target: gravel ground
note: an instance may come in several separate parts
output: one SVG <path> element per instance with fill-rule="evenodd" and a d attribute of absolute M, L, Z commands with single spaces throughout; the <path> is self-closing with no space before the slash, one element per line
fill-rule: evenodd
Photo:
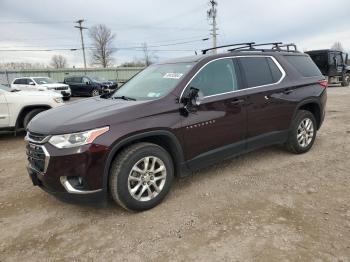
<path fill-rule="evenodd" d="M 23 136 L 0 135 L 0 261 L 195 261 L 350 261 L 350 88 L 329 88 L 326 120 L 311 151 L 303 155 L 293 155 L 277 147 L 268 148 L 251 153 L 203 170 L 190 177 L 175 181 L 169 195 L 161 205 L 149 211 L 141 213 L 129 213 L 112 203 L 104 208 L 82 206 L 63 203 L 33 186 L 25 170 L 25 156 Z"/>

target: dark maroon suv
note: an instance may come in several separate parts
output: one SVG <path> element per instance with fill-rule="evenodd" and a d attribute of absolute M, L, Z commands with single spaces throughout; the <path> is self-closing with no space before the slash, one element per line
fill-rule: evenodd
<path fill-rule="evenodd" d="M 160 203 L 168 193 L 174 176 L 182 177 L 198 169 L 237 155 L 263 147 L 283 144 L 292 153 L 305 153 L 311 148 L 325 116 L 326 92 L 327 83 L 317 67 L 308 55 L 296 51 L 284 50 L 278 43 L 271 49 L 257 49 L 257 45 L 249 44 L 236 47 L 223 54 L 197 56 L 178 59 L 150 66 L 135 76 L 114 93 L 82 100 L 39 114 L 29 123 L 27 137 L 28 171 L 33 182 L 44 190 L 62 199 L 101 200 L 110 197 L 126 209 L 139 211 L 149 209 Z"/>

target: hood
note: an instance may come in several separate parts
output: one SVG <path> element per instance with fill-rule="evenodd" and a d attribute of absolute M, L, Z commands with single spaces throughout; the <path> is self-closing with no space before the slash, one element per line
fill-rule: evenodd
<path fill-rule="evenodd" d="M 120 122 L 130 120 L 130 115 L 133 115 L 130 110 L 136 109 L 142 104 L 150 102 L 148 101 L 129 101 L 105 99 L 97 97 L 99 98 L 93 98 L 85 99 L 43 112 L 35 117 L 29 124 L 28 129 L 30 132 L 47 135 L 52 135 L 79 132 L 114 124 Z M 138 110 L 138 112 L 142 112 L 142 110 Z"/>
<path fill-rule="evenodd" d="M 51 98 L 57 97 L 61 97 L 63 96 L 55 92 L 51 91 L 16 91 L 11 93 L 22 96 L 27 96 L 25 97 L 32 96 L 49 97 L 53 97 Z"/>
<path fill-rule="evenodd" d="M 68 85 L 61 83 L 49 83 L 51 84 L 48 84 L 38 85 L 41 86 L 49 88 L 53 88 L 64 87 L 69 87 Z"/>

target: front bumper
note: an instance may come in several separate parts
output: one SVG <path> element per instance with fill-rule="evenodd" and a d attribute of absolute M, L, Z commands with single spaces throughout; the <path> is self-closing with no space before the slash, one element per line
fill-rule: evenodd
<path fill-rule="evenodd" d="M 108 201 L 108 197 L 107 190 L 99 190 L 95 192 L 87 194 L 73 194 L 66 192 L 61 192 L 54 189 L 49 186 L 45 181 L 42 174 L 29 166 L 27 166 L 27 170 L 30 177 L 32 181 L 33 185 L 38 186 L 43 190 L 53 196 L 60 200 L 68 203 L 77 204 L 87 204 L 92 205 L 106 206 Z"/>
<path fill-rule="evenodd" d="M 27 168 L 29 175 L 34 185 L 40 187 L 47 192 L 60 198 L 75 199 L 93 199 L 105 197 L 107 190 L 104 189 L 103 180 L 104 168 L 108 150 L 105 146 L 97 145 L 85 145 L 80 147 L 67 149 L 58 149 L 48 143 L 40 144 L 28 141 L 27 146 L 28 165 Z"/>

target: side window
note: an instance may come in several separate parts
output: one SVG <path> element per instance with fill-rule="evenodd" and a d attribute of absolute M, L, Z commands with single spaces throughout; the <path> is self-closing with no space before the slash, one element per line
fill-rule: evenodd
<path fill-rule="evenodd" d="M 286 60 L 304 77 L 310 77 L 321 76 L 322 74 L 316 65 L 310 57 L 306 55 L 285 55 Z"/>
<path fill-rule="evenodd" d="M 232 59 L 222 59 L 211 62 L 202 69 L 194 78 L 187 87 L 191 87 L 198 88 L 202 92 L 204 96 L 209 96 L 233 91 L 238 89 L 237 78 L 236 71 Z"/>
<path fill-rule="evenodd" d="M 281 78 L 282 77 L 282 73 L 276 64 L 271 58 L 267 58 L 268 63 L 271 71 L 272 77 L 274 82 L 278 82 Z"/>
<path fill-rule="evenodd" d="M 239 59 L 243 69 L 247 84 L 247 88 L 261 86 L 275 83 L 281 78 L 282 74 L 271 58 L 261 57 L 243 57 Z"/>
<path fill-rule="evenodd" d="M 84 77 L 83 76 L 82 81 L 83 84 L 90 83 L 90 79 L 86 77 Z"/>
<path fill-rule="evenodd" d="M 21 79 L 16 79 L 14 82 L 14 84 L 21 84 Z"/>
<path fill-rule="evenodd" d="M 82 78 L 80 77 L 75 77 L 71 79 L 71 82 L 76 83 L 82 83 Z"/>

